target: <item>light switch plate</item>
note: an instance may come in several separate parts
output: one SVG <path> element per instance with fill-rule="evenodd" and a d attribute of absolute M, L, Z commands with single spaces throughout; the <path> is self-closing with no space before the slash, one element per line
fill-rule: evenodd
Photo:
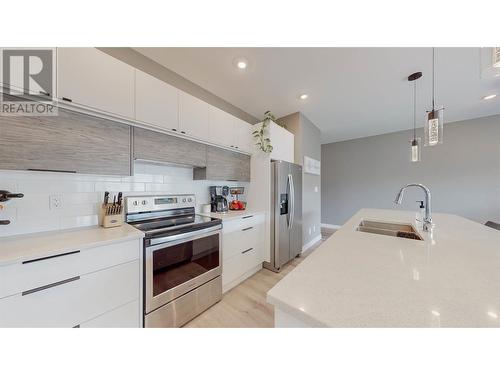
<path fill-rule="evenodd" d="M 56 209 L 61 209 L 63 204 L 62 199 L 62 195 L 50 195 L 49 198 L 49 207 L 51 210 Z"/>

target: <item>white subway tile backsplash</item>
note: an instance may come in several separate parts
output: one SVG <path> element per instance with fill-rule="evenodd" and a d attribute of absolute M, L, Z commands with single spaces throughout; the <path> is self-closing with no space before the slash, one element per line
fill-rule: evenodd
<path fill-rule="evenodd" d="M 98 214 L 81 216 L 62 217 L 61 222 L 60 229 L 67 229 L 88 226 L 93 226 L 98 225 Z"/>
<path fill-rule="evenodd" d="M 194 181 L 192 168 L 181 166 L 149 164 L 136 162 L 134 166 L 135 176 L 111 176 L 25 171 L 0 171 L 0 190 L 6 189 L 11 191 L 25 193 L 24 198 L 6 202 L 4 210 L 0 212 L 0 218 L 10 219 L 12 224 L 5 226 L 0 226 L 0 237 L 21 234 L 89 226 L 98 224 L 98 211 L 104 195 L 104 191 L 109 191 L 112 199 L 120 190 L 125 196 L 136 195 L 174 194 L 196 194 L 196 209 L 199 210 L 200 204 L 210 203 L 209 186 L 214 185 L 243 186 L 247 188 L 249 184 L 220 181 Z M 60 195 L 62 200 L 62 207 L 58 209 L 50 209 L 49 200 L 51 195 Z"/>
<path fill-rule="evenodd" d="M 163 176 L 159 175 L 139 174 L 135 174 L 134 176 L 130 176 L 122 177 L 122 182 L 136 182 L 141 183 L 139 182 L 146 183 L 163 183 Z"/>
<path fill-rule="evenodd" d="M 95 191 L 100 191 L 105 192 L 103 191 L 117 192 L 121 191 L 122 192 L 142 192 L 145 190 L 144 183 L 136 183 L 128 182 L 130 183 L 123 182 L 117 183 L 119 182 L 95 182 Z"/>
<path fill-rule="evenodd" d="M 94 192 L 94 182 L 90 181 L 82 181 L 76 180 L 72 181 L 59 178 L 52 180 L 44 178 L 43 179 L 31 178 L 18 179 L 18 190 L 25 193 L 34 192 L 48 192 L 52 193 L 75 192 Z"/>

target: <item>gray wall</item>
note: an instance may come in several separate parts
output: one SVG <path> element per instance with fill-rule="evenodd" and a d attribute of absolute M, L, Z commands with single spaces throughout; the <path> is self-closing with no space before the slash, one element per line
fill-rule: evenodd
<path fill-rule="evenodd" d="M 171 70 L 143 55 L 131 48 L 121 47 L 114 47 L 112 48 L 97 48 L 100 50 L 128 64 L 153 76 L 216 107 L 239 118 L 252 124 L 257 124 L 260 120 L 247 113 L 242 110 L 183 77 Z"/>
<path fill-rule="evenodd" d="M 414 182 L 423 183 L 430 188 L 433 200 L 433 211 L 456 214 L 483 223 L 488 220 L 500 221 L 500 115 L 445 124 L 443 145 L 422 148 L 422 161 L 418 163 L 410 163 L 409 142 L 412 136 L 411 131 L 406 131 L 322 145 L 322 223 L 341 225 L 361 208 L 398 208 L 393 203 L 396 193 L 403 184 Z M 416 210 L 417 206 L 415 200 L 424 198 L 420 191 L 407 191 L 401 209 Z"/>
<path fill-rule="evenodd" d="M 287 129 L 293 133 L 295 137 L 295 163 L 303 166 L 303 157 L 308 156 L 317 160 L 321 160 L 321 134 L 319 129 L 306 117 L 301 113 L 298 112 L 279 119 L 279 123 L 286 125 Z M 320 235 L 321 217 L 321 195 L 320 190 L 321 180 L 320 176 L 304 173 L 303 176 L 302 196 L 303 216 L 303 245 L 307 244 Z M 314 188 L 318 189 L 317 193 Z"/>

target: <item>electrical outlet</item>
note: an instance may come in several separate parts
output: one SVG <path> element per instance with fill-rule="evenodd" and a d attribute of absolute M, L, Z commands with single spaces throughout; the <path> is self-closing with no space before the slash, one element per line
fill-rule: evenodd
<path fill-rule="evenodd" d="M 311 227 L 309 227 L 308 232 L 310 236 L 311 234 Z"/>
<path fill-rule="evenodd" d="M 63 204 L 62 199 L 62 195 L 51 195 L 49 198 L 49 206 L 51 210 L 56 209 L 61 209 Z"/>
<path fill-rule="evenodd" d="M 315 192 L 317 193 L 319 190 L 318 186 L 315 186 L 314 189 Z"/>
<path fill-rule="evenodd" d="M 314 234 L 316 232 L 316 228 L 314 224 L 313 229 Z"/>

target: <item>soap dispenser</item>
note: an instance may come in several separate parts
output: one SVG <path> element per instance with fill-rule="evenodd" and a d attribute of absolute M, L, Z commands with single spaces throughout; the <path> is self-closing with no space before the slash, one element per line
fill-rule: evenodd
<path fill-rule="evenodd" d="M 424 201 L 417 201 L 415 202 L 419 203 L 419 209 L 416 214 L 416 221 L 421 222 L 423 222 L 423 218 L 425 217 L 425 210 Z"/>

